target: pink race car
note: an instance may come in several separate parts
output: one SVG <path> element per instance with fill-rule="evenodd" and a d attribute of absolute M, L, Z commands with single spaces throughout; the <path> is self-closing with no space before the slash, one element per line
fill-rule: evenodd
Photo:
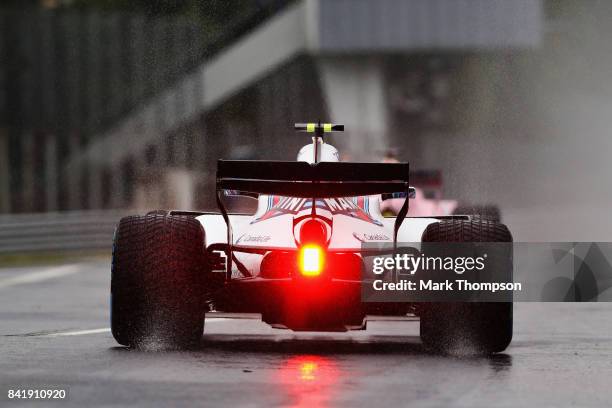
<path fill-rule="evenodd" d="M 411 199 L 408 211 L 408 216 L 413 217 L 443 216 L 456 215 L 468 215 L 477 216 L 498 222 L 501 222 L 501 214 L 499 208 L 495 205 L 474 205 L 461 203 L 457 200 L 447 199 L 442 199 L 442 179 L 440 170 L 423 170 L 411 172 L 410 177 L 411 183 L 414 188 L 414 195 Z M 381 210 L 385 215 L 396 215 L 406 199 L 397 195 L 382 195 Z"/>

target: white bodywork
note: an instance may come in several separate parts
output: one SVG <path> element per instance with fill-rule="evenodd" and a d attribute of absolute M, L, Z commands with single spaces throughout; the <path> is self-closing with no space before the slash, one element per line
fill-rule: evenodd
<path fill-rule="evenodd" d="M 383 217 L 381 213 L 381 200 L 378 196 L 316 199 L 316 216 L 324 218 L 332 225 L 328 228 L 329 249 L 345 249 L 349 251 L 359 251 L 363 243 L 392 243 L 395 217 Z M 233 234 L 233 244 L 245 247 L 254 247 L 275 250 L 295 250 L 297 245 L 294 233 L 294 219 L 312 212 L 312 199 L 261 195 L 258 199 L 258 206 L 255 215 L 229 215 Z M 206 214 L 196 217 L 204 228 L 206 235 L 206 245 L 217 243 L 227 243 L 227 231 L 225 222 L 220 214 Z M 420 242 L 423 231 L 431 223 L 438 221 L 434 218 L 406 218 L 398 232 L 398 242 Z M 249 270 L 255 277 L 258 273 L 262 255 L 241 253 L 237 252 L 236 256 Z M 320 161 L 338 161 L 338 151 L 330 145 L 321 142 L 318 150 Z M 300 150 L 297 160 L 310 162 L 314 156 L 313 145 L 309 144 Z M 235 269 L 234 276 L 240 275 Z"/>

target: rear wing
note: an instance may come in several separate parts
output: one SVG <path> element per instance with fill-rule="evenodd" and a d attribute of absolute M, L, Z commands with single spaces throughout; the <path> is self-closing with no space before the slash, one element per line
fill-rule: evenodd
<path fill-rule="evenodd" d="M 286 161 L 222 160 L 218 160 L 216 179 L 217 203 L 227 226 L 228 253 L 226 267 L 226 279 L 231 279 L 232 249 L 232 230 L 228 214 L 222 199 L 224 191 L 229 190 L 251 193 L 309 198 L 325 198 L 357 196 L 405 192 L 407 198 L 415 193 L 409 186 L 409 163 L 368 163 L 324 162 L 314 163 Z M 397 243 L 397 233 L 407 213 L 409 200 L 406 199 L 396 218 L 394 228 L 394 251 Z"/>
<path fill-rule="evenodd" d="M 324 198 L 343 197 L 401 192 L 411 192 L 408 184 L 409 174 L 409 163 L 359 163 L 325 162 L 310 164 L 306 162 L 284 161 L 219 160 L 217 170 L 217 190 L 235 190 L 243 192 L 310 198 Z"/>

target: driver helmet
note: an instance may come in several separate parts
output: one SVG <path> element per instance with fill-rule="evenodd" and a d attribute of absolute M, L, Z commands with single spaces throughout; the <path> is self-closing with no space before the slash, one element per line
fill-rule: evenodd
<path fill-rule="evenodd" d="M 326 143 L 319 142 L 319 161 L 324 162 L 339 162 L 339 154 L 337 149 L 331 145 Z M 297 161 L 302 161 L 310 163 L 314 163 L 314 144 L 308 144 L 300 149 L 297 157 Z"/>

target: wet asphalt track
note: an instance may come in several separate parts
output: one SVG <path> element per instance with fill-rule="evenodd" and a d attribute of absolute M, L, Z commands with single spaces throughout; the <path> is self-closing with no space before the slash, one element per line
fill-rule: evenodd
<path fill-rule="evenodd" d="M 586 304 L 517 304 L 515 311 L 515 335 L 513 343 L 506 353 L 487 358 L 434 356 L 424 353 L 418 340 L 418 322 L 373 321 L 367 331 L 347 334 L 300 334 L 272 329 L 255 319 L 207 319 L 202 346 L 190 352 L 141 352 L 118 347 L 108 330 L 108 265 L 102 261 L 56 267 L 0 268 L 0 406 L 121 406 L 132 405 L 168 407 L 191 406 L 376 406 L 478 406 L 483 407 L 506 406 L 610 406 L 612 402 L 612 303 Z M 7 402 L 7 388 L 34 388 L 44 386 L 69 387 L 69 400 L 55 403 L 28 401 Z"/>

